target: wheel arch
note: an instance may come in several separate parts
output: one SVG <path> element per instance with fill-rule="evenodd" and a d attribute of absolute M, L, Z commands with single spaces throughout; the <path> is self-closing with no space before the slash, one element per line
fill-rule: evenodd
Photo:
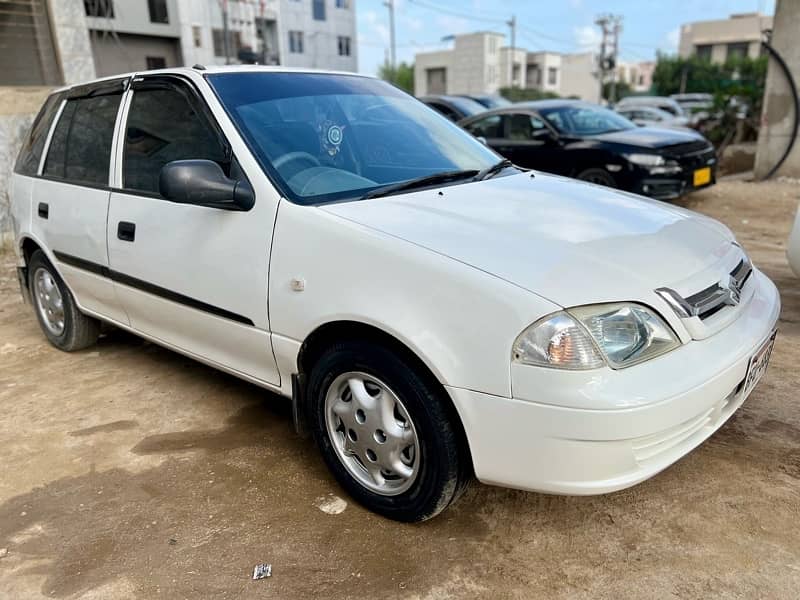
<path fill-rule="evenodd" d="M 348 341 L 368 341 L 380 344 L 391 349 L 415 367 L 420 375 L 432 386 L 439 391 L 458 433 L 460 444 L 466 453 L 468 463 L 471 469 L 473 464 L 468 440 L 460 414 L 451 396 L 435 373 L 434 369 L 416 352 L 396 336 L 374 325 L 352 320 L 339 320 L 327 322 L 317 327 L 304 339 L 297 356 L 297 369 L 299 385 L 302 389 L 298 397 L 294 398 L 295 403 L 302 403 L 304 409 L 306 400 L 305 383 L 308 374 L 316 361 L 325 349 L 335 342 Z M 295 411 L 295 418 L 300 413 L 305 411 Z"/>

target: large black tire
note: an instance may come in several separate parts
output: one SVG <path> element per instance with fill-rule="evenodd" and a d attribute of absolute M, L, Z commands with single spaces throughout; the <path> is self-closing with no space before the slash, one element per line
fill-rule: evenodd
<path fill-rule="evenodd" d="M 433 518 L 460 496 L 471 479 L 471 466 L 468 452 L 454 421 L 457 417 L 447 399 L 442 397 L 445 392 L 406 357 L 398 354 L 377 343 L 368 341 L 346 341 L 333 345 L 321 353 L 312 368 L 308 378 L 307 396 L 308 422 L 326 463 L 338 481 L 352 497 L 369 509 L 386 517 L 403 522 L 417 522 Z M 370 489 L 352 475 L 335 449 L 326 424 L 326 395 L 338 377 L 351 372 L 363 373 L 383 382 L 403 404 L 415 428 L 419 445 L 418 468 L 416 477 L 406 490 L 396 495 L 384 495 Z"/>
<path fill-rule="evenodd" d="M 616 182 L 611 174 L 601 168 L 590 168 L 579 173 L 576 178 L 580 180 L 608 187 L 615 188 L 617 187 Z"/>
<path fill-rule="evenodd" d="M 53 345 L 61 350 L 69 352 L 80 350 L 95 344 L 100 333 L 100 322 L 80 312 L 70 291 L 52 265 L 41 250 L 36 250 L 32 255 L 28 264 L 28 284 L 35 314 L 44 334 Z M 56 333 L 50 329 L 45 321 L 38 304 L 35 280 L 40 271 L 46 272 L 58 288 L 63 306 L 63 331 Z"/>

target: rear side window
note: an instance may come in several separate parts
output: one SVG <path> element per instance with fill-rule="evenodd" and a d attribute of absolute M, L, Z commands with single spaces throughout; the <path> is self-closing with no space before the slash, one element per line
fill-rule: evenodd
<path fill-rule="evenodd" d="M 468 132 L 477 137 L 483 137 L 488 139 L 493 138 L 503 138 L 503 123 L 501 115 L 491 115 L 464 126 Z"/>
<path fill-rule="evenodd" d="M 43 173 L 47 176 L 65 180 L 74 183 L 93 185 L 108 185 L 110 159 L 113 135 L 121 94 L 112 94 L 100 96 L 72 99 L 68 100 L 54 131 L 48 152 Z"/>
<path fill-rule="evenodd" d="M 14 167 L 14 171 L 19 174 L 32 176 L 37 174 L 40 161 L 45 142 L 53 120 L 63 98 L 63 94 L 54 94 L 49 96 L 33 122 L 30 132 L 23 144 Z"/>
<path fill-rule="evenodd" d="M 209 122 L 181 91 L 172 87 L 138 89 L 134 91 L 127 122 L 123 161 L 123 188 L 158 194 L 160 169 L 170 161 L 190 159 L 207 159 L 218 163 L 225 170 L 230 169 L 226 149 Z"/>

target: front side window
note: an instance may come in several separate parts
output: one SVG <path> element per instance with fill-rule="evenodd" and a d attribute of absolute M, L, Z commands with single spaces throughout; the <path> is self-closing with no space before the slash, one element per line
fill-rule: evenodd
<path fill-rule="evenodd" d="M 174 86 L 138 89 L 134 91 L 126 125 L 123 159 L 123 188 L 151 193 L 158 193 L 160 170 L 166 164 L 174 160 L 205 159 L 215 161 L 226 169 L 227 165 L 226 151 L 210 124 L 189 96 Z"/>
<path fill-rule="evenodd" d="M 261 165 L 284 195 L 292 201 L 304 204 L 361 198 L 367 192 L 386 185 L 453 171 L 481 170 L 498 162 L 498 156 L 466 132 L 427 108 L 422 103 L 383 81 L 354 75 L 334 75 L 307 73 L 220 73 L 206 76 L 223 105 Z"/>
<path fill-rule="evenodd" d="M 499 138 L 503 138 L 503 123 L 501 115 L 491 115 L 480 119 L 464 127 L 468 132 L 477 137 L 482 137 L 486 139 Z"/>
<path fill-rule="evenodd" d="M 579 104 L 575 105 L 569 104 L 540 110 L 541 116 L 561 133 L 568 135 L 595 135 L 635 128 L 635 124 L 616 112 L 600 107 Z"/>
<path fill-rule="evenodd" d="M 68 100 L 61 114 L 53 134 L 45 163 L 43 175 L 75 183 L 91 185 L 108 185 L 111 148 L 113 135 L 121 94 L 111 94 L 93 97 L 79 98 Z"/>
<path fill-rule="evenodd" d="M 517 141 L 529 141 L 534 139 L 536 133 L 546 128 L 546 126 L 542 120 L 535 116 L 525 113 L 516 113 L 505 116 L 508 121 L 508 138 Z"/>

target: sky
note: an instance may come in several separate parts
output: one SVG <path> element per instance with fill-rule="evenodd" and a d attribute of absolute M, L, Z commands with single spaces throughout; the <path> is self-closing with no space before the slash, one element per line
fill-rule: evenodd
<path fill-rule="evenodd" d="M 492 30 L 507 34 L 508 44 L 509 28 L 505 23 L 515 14 L 518 25 L 516 46 L 532 50 L 547 50 L 561 52 L 576 52 L 599 49 L 600 29 L 593 24 L 597 15 L 605 13 L 619 14 L 624 18 L 620 44 L 620 56 L 623 61 L 655 60 L 657 50 L 676 54 L 681 23 L 726 18 L 732 13 L 751 12 L 774 13 L 774 0 L 395 0 L 397 51 L 397 61 L 413 62 L 414 53 L 447 48 L 451 45 L 440 40 L 444 36 L 481 30 Z M 362 73 L 375 74 L 387 55 L 390 40 L 388 11 L 383 0 L 354 0 L 357 12 L 359 69 Z"/>

